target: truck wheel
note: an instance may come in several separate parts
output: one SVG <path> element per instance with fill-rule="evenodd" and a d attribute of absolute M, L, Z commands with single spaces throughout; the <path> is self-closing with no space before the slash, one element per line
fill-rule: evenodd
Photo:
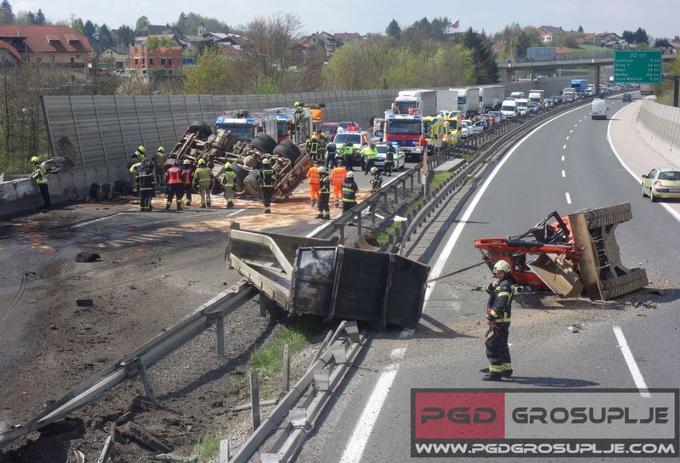
<path fill-rule="evenodd" d="M 279 155 L 285 157 L 294 163 L 298 159 L 301 154 L 298 147 L 292 142 L 288 143 L 282 142 L 274 148 L 273 153 L 275 155 Z"/>
<path fill-rule="evenodd" d="M 250 143 L 250 146 L 262 152 L 267 154 L 271 154 L 276 146 L 276 142 L 272 137 L 267 134 L 263 133 L 259 133 L 253 139 Z"/>
<path fill-rule="evenodd" d="M 198 132 L 201 138 L 206 138 L 210 136 L 212 132 L 210 126 L 206 123 L 202 121 L 194 121 L 189 125 L 188 130 L 190 132 Z"/>

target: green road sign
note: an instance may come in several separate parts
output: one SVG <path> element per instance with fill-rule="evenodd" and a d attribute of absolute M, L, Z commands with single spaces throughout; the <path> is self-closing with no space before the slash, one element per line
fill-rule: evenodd
<path fill-rule="evenodd" d="M 661 51 L 640 50 L 641 51 L 616 51 L 614 59 L 614 81 L 618 83 L 638 83 L 643 84 L 660 83 L 662 76 L 662 55 Z"/>

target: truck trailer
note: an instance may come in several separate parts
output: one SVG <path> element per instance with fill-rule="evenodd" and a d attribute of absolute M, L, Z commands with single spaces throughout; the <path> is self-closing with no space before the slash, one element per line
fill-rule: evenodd
<path fill-rule="evenodd" d="M 501 85 L 487 85 L 479 87 L 480 95 L 480 105 L 482 111 L 486 111 L 499 109 L 505 98 L 505 86 Z"/>
<path fill-rule="evenodd" d="M 434 115 L 437 111 L 437 91 L 433 90 L 408 90 L 400 91 L 392 105 L 392 110 L 395 114 L 428 115 Z"/>

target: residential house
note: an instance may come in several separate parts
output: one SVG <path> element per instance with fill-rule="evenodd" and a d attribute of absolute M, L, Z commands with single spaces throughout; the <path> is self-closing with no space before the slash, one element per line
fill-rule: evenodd
<path fill-rule="evenodd" d="M 76 68 L 85 68 L 86 64 L 93 55 L 93 50 L 87 37 L 67 26 L 49 25 L 25 25 L 13 24 L 0 26 L 0 40 L 13 47 L 25 63 L 32 64 L 66 65 Z M 8 54 L 13 55 L 13 52 L 5 46 Z"/>
<path fill-rule="evenodd" d="M 152 25 L 150 24 L 139 30 L 136 32 L 136 36 L 141 37 L 152 35 L 174 35 L 175 33 L 172 28 L 166 25 Z"/>
<path fill-rule="evenodd" d="M 182 53 L 182 48 L 178 46 L 162 47 L 149 49 L 146 45 L 137 45 L 130 48 L 128 60 L 128 66 L 130 70 L 141 73 L 143 75 L 150 75 L 177 76 L 181 75 L 181 70 L 183 58 Z"/>
<path fill-rule="evenodd" d="M 122 72 L 126 70 L 129 56 L 129 48 L 125 46 L 119 47 L 111 47 L 104 50 L 96 56 L 96 60 L 100 69 L 110 69 L 116 72 Z"/>
<path fill-rule="evenodd" d="M 541 26 L 537 28 L 539 34 L 539 38 L 542 44 L 548 45 L 552 43 L 556 34 L 564 33 L 563 27 L 545 26 Z"/>
<path fill-rule="evenodd" d="M 357 33 L 349 33 L 346 32 L 342 33 L 335 33 L 334 35 L 337 40 L 339 42 L 339 46 L 353 41 L 358 41 L 362 39 L 362 38 L 361 34 Z"/>
<path fill-rule="evenodd" d="M 304 56 L 313 48 L 319 48 L 324 50 L 327 58 L 330 58 L 335 52 L 340 45 L 338 39 L 333 35 L 327 32 L 324 31 L 320 32 L 316 32 L 308 36 L 304 37 L 298 40 L 298 44 L 304 49 Z"/>
<path fill-rule="evenodd" d="M 4 41 L 0 40 L 0 66 L 7 67 L 7 66 L 12 67 L 23 61 L 21 56 L 14 46 Z"/>

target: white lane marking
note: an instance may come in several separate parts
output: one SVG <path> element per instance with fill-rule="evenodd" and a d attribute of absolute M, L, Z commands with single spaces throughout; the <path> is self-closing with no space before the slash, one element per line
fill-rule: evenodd
<path fill-rule="evenodd" d="M 244 209 L 240 209 L 236 210 L 227 215 L 227 217 L 232 217 L 246 210 Z"/>
<path fill-rule="evenodd" d="M 570 134 L 573 134 L 573 129 L 571 129 L 570 132 Z"/>
<path fill-rule="evenodd" d="M 566 150 L 567 146 L 565 143 L 563 146 L 563 150 Z"/>
<path fill-rule="evenodd" d="M 126 213 L 128 211 L 123 211 L 102 217 L 85 221 L 74 225 L 69 228 L 78 228 L 95 223 L 109 219 Z M 136 209 L 131 209 L 129 211 L 133 211 Z"/>
<path fill-rule="evenodd" d="M 648 393 L 648 388 L 635 360 L 620 326 L 613 326 L 613 330 L 617 340 L 618 345 L 622 352 L 624 358 L 635 383 L 642 397 L 648 398 L 652 396 Z"/>
<path fill-rule="evenodd" d="M 356 463 L 360 461 L 373 429 L 386 398 L 398 371 L 399 365 L 390 365 L 381 374 L 371 395 L 368 400 L 342 456 L 340 463 Z M 505 163 L 512 155 L 529 137 L 548 124 L 560 118 L 583 108 L 583 105 L 559 115 L 543 123 L 534 129 L 513 146 L 509 152 L 501 159 L 479 189 L 464 213 L 434 264 L 430 273 L 430 278 L 434 278 L 440 275 L 454 248 L 466 224 L 486 190 Z M 436 284 L 434 281 L 427 289 L 424 301 L 425 308 Z M 402 334 L 408 335 L 408 331 L 404 330 Z"/>
<path fill-rule="evenodd" d="M 382 372 L 375 386 L 359 419 L 356 427 L 340 460 L 340 463 L 356 463 L 360 461 L 374 426 L 394 381 L 398 370 L 396 365 L 391 365 Z"/>
<path fill-rule="evenodd" d="M 566 137 L 567 142 L 570 138 L 570 136 L 566 136 Z"/>
<path fill-rule="evenodd" d="M 565 162 L 565 157 L 566 156 L 562 155 L 561 160 L 563 162 Z"/>
<path fill-rule="evenodd" d="M 582 120 L 583 119 L 579 120 L 579 123 L 583 122 L 582 121 Z"/>
<path fill-rule="evenodd" d="M 565 194 L 566 200 L 569 205 L 573 204 L 572 203 L 571 197 L 569 192 L 565 192 Z"/>
<path fill-rule="evenodd" d="M 615 155 L 619 162 L 634 179 L 637 183 L 641 185 L 642 183 L 641 177 L 635 174 L 631 168 L 625 163 L 623 159 L 614 146 L 611 137 L 611 130 L 612 122 L 617 119 L 618 114 L 626 108 L 626 106 L 615 113 L 611 120 L 609 121 L 607 131 L 607 140 L 609 144 L 610 148 Z M 674 209 L 667 203 L 660 203 L 660 204 L 676 221 L 680 222 L 680 213 Z"/>
<path fill-rule="evenodd" d="M 565 170 L 563 170 L 561 171 L 562 177 L 562 178 L 566 178 L 566 174 Z"/>
<path fill-rule="evenodd" d="M 577 127 L 578 125 L 579 124 L 574 124 L 574 127 Z"/>
<path fill-rule="evenodd" d="M 390 357 L 394 360 L 399 360 L 404 358 L 406 353 L 406 347 L 401 347 L 399 348 L 393 349 L 390 354 Z"/>

